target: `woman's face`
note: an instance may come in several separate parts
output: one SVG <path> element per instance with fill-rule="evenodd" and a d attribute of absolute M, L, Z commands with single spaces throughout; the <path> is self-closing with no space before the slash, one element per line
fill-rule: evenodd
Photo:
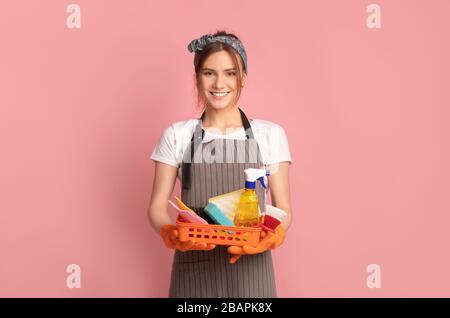
<path fill-rule="evenodd" d="M 234 66 L 232 58 L 227 51 L 220 51 L 212 54 L 204 61 L 202 69 L 200 70 L 201 88 L 207 105 L 216 109 L 221 109 L 233 106 L 237 93 L 237 71 Z M 243 75 L 242 80 L 242 86 L 244 83 L 246 75 L 243 72 L 241 63 L 238 57 L 238 59 L 240 70 Z"/>

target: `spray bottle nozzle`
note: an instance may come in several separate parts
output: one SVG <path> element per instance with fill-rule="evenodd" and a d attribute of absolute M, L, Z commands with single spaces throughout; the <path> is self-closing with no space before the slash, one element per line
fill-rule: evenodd
<path fill-rule="evenodd" d="M 246 177 L 246 188 L 255 188 L 255 186 L 256 180 L 260 180 L 259 181 L 264 188 L 267 189 L 267 176 L 271 174 L 268 170 L 264 169 L 258 169 L 250 168 L 244 170 Z"/>

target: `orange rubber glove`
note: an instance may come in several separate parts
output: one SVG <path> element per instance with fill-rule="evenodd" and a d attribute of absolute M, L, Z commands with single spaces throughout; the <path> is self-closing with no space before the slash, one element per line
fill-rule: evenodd
<path fill-rule="evenodd" d="M 172 249 L 177 249 L 183 252 L 194 250 L 212 250 L 217 246 L 214 244 L 209 244 L 202 242 L 200 243 L 189 240 L 185 242 L 179 241 L 178 236 L 178 231 L 175 225 L 167 224 L 160 229 L 160 234 L 167 248 Z"/>
<path fill-rule="evenodd" d="M 249 255 L 262 253 L 270 249 L 275 249 L 279 247 L 284 241 L 285 237 L 285 232 L 282 226 L 280 225 L 275 228 L 275 233 L 269 231 L 261 230 L 261 236 L 260 241 L 256 247 L 246 245 L 242 247 L 240 246 L 231 246 L 227 249 L 229 253 L 233 255 L 230 259 L 230 264 L 234 264 L 242 255 L 247 254 Z"/>

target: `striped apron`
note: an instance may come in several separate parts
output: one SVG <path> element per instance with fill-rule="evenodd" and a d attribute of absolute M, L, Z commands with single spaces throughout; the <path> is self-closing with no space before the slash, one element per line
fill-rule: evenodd
<path fill-rule="evenodd" d="M 191 251 L 183 252 L 175 250 L 172 267 L 169 297 L 178 298 L 193 298 L 197 297 L 206 298 L 272 298 L 277 297 L 271 251 L 253 255 L 242 255 L 235 264 L 228 263 L 231 256 L 227 251 L 227 246 L 217 245 L 215 249 L 208 251 Z M 239 109 L 247 136 L 246 140 L 228 139 L 218 139 L 202 143 L 204 131 L 201 127 L 204 112 L 199 120 L 189 146 L 183 155 L 182 174 L 182 201 L 210 223 L 215 223 L 204 213 L 203 209 L 208 203 L 208 198 L 243 188 L 245 184 L 244 168 L 259 168 L 263 167 L 260 151 L 249 122 L 244 113 Z M 265 211 L 265 191 L 258 182 L 256 190 L 261 211 Z M 191 160 L 200 153 L 204 157 L 200 160 Z"/>

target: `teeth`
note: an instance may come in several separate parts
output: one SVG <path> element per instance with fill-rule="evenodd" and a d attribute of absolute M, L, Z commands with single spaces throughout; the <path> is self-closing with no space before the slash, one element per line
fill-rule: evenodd
<path fill-rule="evenodd" d="M 216 92 L 210 92 L 215 96 L 224 96 L 230 92 L 228 92 L 220 93 Z"/>

